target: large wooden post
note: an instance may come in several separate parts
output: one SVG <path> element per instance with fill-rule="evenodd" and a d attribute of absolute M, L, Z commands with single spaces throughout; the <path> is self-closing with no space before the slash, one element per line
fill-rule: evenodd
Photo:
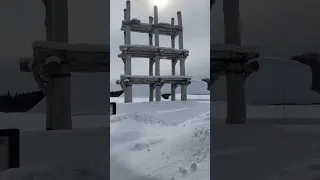
<path fill-rule="evenodd" d="M 132 96 L 132 85 L 130 84 L 125 87 L 125 103 L 129 103 L 132 102 L 133 97 Z M 125 75 L 131 75 L 131 68 L 132 70 L 131 63 L 131 55 L 129 54 L 127 54 L 125 58 Z M 126 45 L 130 45 L 131 43 L 131 29 L 130 25 L 126 25 L 125 30 L 125 43 Z M 126 3 L 125 19 L 127 22 L 131 20 L 131 5 L 129 0 L 127 0 Z"/>
<path fill-rule="evenodd" d="M 160 76 L 160 55 L 158 52 L 154 58 L 155 62 L 155 76 Z M 161 86 L 158 84 L 157 83 L 155 87 L 156 101 L 161 101 Z M 154 6 L 154 24 L 157 25 L 158 25 L 159 21 L 158 20 L 158 7 L 156 6 Z M 157 27 L 154 31 L 155 39 L 155 46 L 159 47 L 159 33 Z"/>
<path fill-rule="evenodd" d="M 47 98 L 46 104 L 47 104 L 46 112 L 47 124 L 47 129 L 72 129 L 71 108 L 71 103 L 70 80 L 70 76 L 69 72 L 65 72 L 61 74 L 56 74 L 52 76 L 51 82 L 47 84 L 46 92 Z M 46 7 L 46 37 L 47 41 L 68 42 L 68 0 L 43 0 Z"/>
<path fill-rule="evenodd" d="M 187 101 L 187 85 L 185 84 L 181 84 L 181 100 L 183 101 Z M 186 74 L 185 66 L 185 62 L 186 58 L 181 58 L 180 61 L 180 74 L 181 76 L 185 76 Z M 178 39 L 179 45 L 179 49 L 183 49 L 184 48 L 183 45 L 183 34 L 181 30 L 179 33 Z M 184 27 L 182 25 L 182 16 L 180 11 L 177 12 L 178 24 L 180 28 Z"/>
<path fill-rule="evenodd" d="M 245 86 L 244 88 L 245 82 L 243 74 L 226 74 L 227 88 L 227 101 L 228 105 L 227 112 L 227 124 L 246 124 L 246 113 L 245 90 Z M 239 4 L 239 0 L 223 0 L 224 22 L 224 27 L 225 33 L 224 38 L 226 44 L 241 45 L 241 36 L 240 21 Z"/>
<path fill-rule="evenodd" d="M 154 98 L 154 86 L 155 85 L 151 84 L 149 86 L 149 101 L 152 102 Z M 153 58 L 150 58 L 149 61 L 149 76 L 153 76 L 153 66 L 154 62 Z M 151 33 L 149 33 L 149 45 L 152 46 L 153 46 L 153 34 Z M 149 24 L 153 24 L 153 17 L 151 16 L 149 16 Z"/>
<path fill-rule="evenodd" d="M 176 99 L 176 86 L 175 84 L 171 84 L 171 101 L 175 101 Z M 176 75 L 176 71 L 175 71 L 177 60 L 178 59 L 176 59 L 171 62 L 172 74 L 171 72 L 172 76 Z M 171 48 L 175 48 L 175 36 L 171 36 Z M 174 26 L 175 24 L 175 19 L 173 18 L 171 18 L 171 26 Z"/>

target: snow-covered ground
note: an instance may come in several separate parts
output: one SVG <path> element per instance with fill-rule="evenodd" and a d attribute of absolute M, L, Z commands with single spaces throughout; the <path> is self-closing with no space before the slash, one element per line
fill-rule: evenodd
<path fill-rule="evenodd" d="M 186 102 L 179 101 L 173 102 L 166 101 L 149 103 L 147 98 L 134 98 L 135 103 L 124 104 L 122 98 L 114 98 L 110 100 L 117 103 L 117 115 L 112 116 L 109 124 L 108 118 L 103 112 L 91 114 L 87 112 L 75 113 L 73 117 L 73 123 L 75 130 L 61 132 L 57 131 L 43 131 L 45 115 L 41 114 L 0 114 L 1 118 L 0 124 L 2 128 L 17 127 L 21 128 L 21 168 L 8 170 L 0 174 L 0 180 L 42 180 L 53 179 L 66 180 L 75 179 L 79 180 L 96 179 L 131 180 L 209 180 L 211 173 L 213 179 L 230 180 L 238 179 L 277 180 L 314 180 L 320 177 L 319 173 L 320 141 L 320 125 L 310 125 L 310 121 L 303 121 L 307 119 L 320 120 L 317 106 L 248 106 L 249 125 L 225 125 L 218 122 L 224 118 L 226 111 L 225 103 L 219 102 L 211 103 L 213 122 L 210 127 L 209 96 L 189 96 L 190 101 Z M 286 125 L 275 122 L 286 118 Z M 263 119 L 265 123 L 261 126 L 259 119 Z M 108 137 L 110 133 L 110 148 L 109 150 Z M 295 117 L 295 122 L 288 121 Z M 293 125 L 299 121 L 301 125 Z M 214 136 L 209 137 L 210 131 Z M 209 165 L 211 159 L 213 163 Z"/>
<path fill-rule="evenodd" d="M 211 126 L 212 137 L 211 142 L 211 158 L 212 162 L 210 169 L 213 179 L 234 180 L 234 179 L 271 180 L 315 180 L 320 178 L 319 169 L 320 139 L 320 125 L 261 125 L 230 126 L 224 125 Z"/>
<path fill-rule="evenodd" d="M 117 102 L 117 115 L 111 117 L 111 124 L 107 115 L 102 112 L 81 112 L 73 114 L 73 126 L 76 130 L 66 131 L 44 131 L 45 125 L 45 114 L 27 113 L 0 114 L 1 118 L 0 124 L 1 128 L 18 127 L 21 131 L 21 143 L 21 168 L 8 170 L 0 174 L 0 180 L 12 179 L 16 180 L 57 179 L 62 180 L 103 179 L 120 180 L 140 180 L 163 179 L 190 179 L 209 180 L 210 132 L 209 114 L 209 96 L 189 96 L 190 101 L 186 102 L 179 101 L 173 102 L 157 102 L 149 103 L 147 98 L 137 98 L 133 100 L 139 103 L 124 104 L 122 98 L 112 98 L 111 102 Z M 107 137 L 110 132 L 110 150 Z M 109 151 L 111 160 L 109 165 Z M 106 169 L 110 169 L 110 175 Z"/>
<path fill-rule="evenodd" d="M 210 180 L 210 168 L 210 123 L 209 102 L 208 95 L 205 102 L 205 96 L 193 96 L 191 101 L 185 102 L 180 101 L 174 102 L 159 102 L 153 103 L 143 102 L 135 104 L 141 110 L 133 109 L 131 104 L 127 104 L 119 105 L 118 110 L 121 112 L 126 112 L 111 117 L 111 143 L 111 159 L 117 161 L 117 165 L 111 164 L 111 178 L 115 180 L 121 180 L 132 179 L 130 174 L 121 173 L 122 169 L 115 168 L 120 164 L 124 164 L 128 168 L 133 170 L 147 179 L 157 178 L 167 180 L 165 179 L 202 180 Z M 193 170 L 192 163 L 195 168 Z"/>
<path fill-rule="evenodd" d="M 247 124 L 275 124 L 279 125 L 281 124 L 302 125 L 311 125 L 320 124 L 320 105 L 267 105 L 269 106 L 263 105 L 247 105 Z M 211 117 L 213 123 L 218 124 L 225 123 L 225 119 L 227 114 L 227 102 L 211 102 Z"/>

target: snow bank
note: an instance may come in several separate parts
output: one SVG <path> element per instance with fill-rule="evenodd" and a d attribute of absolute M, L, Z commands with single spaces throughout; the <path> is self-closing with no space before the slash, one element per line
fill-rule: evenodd
<path fill-rule="evenodd" d="M 155 102 L 151 103 L 145 102 L 138 103 L 118 104 L 119 114 L 111 117 L 111 126 L 106 115 L 91 115 L 87 113 L 74 115 L 74 125 L 80 128 L 96 126 L 110 126 L 110 133 L 108 128 L 101 128 L 81 129 L 66 131 L 43 131 L 45 114 L 3 114 L 3 119 L 0 123 L 1 127 L 6 127 L 16 125 L 23 130 L 20 137 L 21 149 L 21 168 L 8 170 L 0 173 L 0 180 L 46 180 L 57 179 L 61 180 L 72 179 L 87 180 L 95 179 L 128 180 L 158 180 L 158 178 L 178 180 L 182 179 L 191 180 L 209 180 L 209 148 L 210 142 L 209 133 L 209 104 L 204 101 L 178 101 L 174 102 Z M 195 96 L 206 100 L 209 96 Z M 110 135 L 110 149 L 107 139 L 103 140 Z M 110 162 L 108 153 L 109 149 L 111 153 Z M 148 101 L 148 97 L 140 100 Z M 111 169 L 108 175 L 106 169 Z M 42 125 L 36 125 L 41 121 Z"/>
<path fill-rule="evenodd" d="M 312 78 L 311 69 L 307 66 L 300 63 L 289 60 L 284 59 L 266 58 L 261 58 L 257 60 L 260 65 L 260 70 L 250 76 L 246 83 L 246 98 L 248 104 L 282 104 L 286 103 L 291 104 L 303 104 L 320 103 L 320 95 L 315 92 L 311 91 Z M 212 86 L 211 94 L 212 100 L 217 101 L 226 101 L 226 87 L 225 78 L 221 78 L 216 82 Z"/>
<path fill-rule="evenodd" d="M 167 179 L 204 180 L 209 180 L 210 146 L 210 113 L 205 113 L 193 119 L 189 120 L 177 125 L 173 125 L 154 116 L 144 114 L 140 114 L 138 118 L 127 118 L 137 115 L 128 114 L 116 117 L 111 119 L 111 156 L 139 174 L 143 177 Z M 142 117 L 147 117 L 144 121 Z"/>

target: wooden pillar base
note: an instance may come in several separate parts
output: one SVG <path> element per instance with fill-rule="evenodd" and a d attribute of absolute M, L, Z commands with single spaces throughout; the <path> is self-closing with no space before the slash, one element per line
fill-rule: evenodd
<path fill-rule="evenodd" d="M 171 101 L 176 101 L 176 86 L 175 85 L 171 85 Z"/>
<path fill-rule="evenodd" d="M 71 102 L 71 96 L 70 79 L 70 75 L 64 75 L 62 76 L 54 76 L 50 84 L 48 84 L 47 89 L 47 125 L 47 129 L 57 130 L 66 129 L 72 129 L 72 125 Z"/>
<path fill-rule="evenodd" d="M 227 74 L 226 76 L 227 84 L 227 115 L 226 124 L 246 124 L 246 111 L 245 92 L 245 86 L 244 88 L 245 82 L 244 75 L 240 74 Z"/>

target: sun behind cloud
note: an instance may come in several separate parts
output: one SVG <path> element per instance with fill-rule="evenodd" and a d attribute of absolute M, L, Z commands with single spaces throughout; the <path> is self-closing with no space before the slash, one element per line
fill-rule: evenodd
<path fill-rule="evenodd" d="M 159 10 L 163 10 L 166 9 L 166 6 L 167 8 L 170 2 L 170 0 L 148 0 L 148 1 L 152 8 L 156 5 L 157 6 Z"/>

